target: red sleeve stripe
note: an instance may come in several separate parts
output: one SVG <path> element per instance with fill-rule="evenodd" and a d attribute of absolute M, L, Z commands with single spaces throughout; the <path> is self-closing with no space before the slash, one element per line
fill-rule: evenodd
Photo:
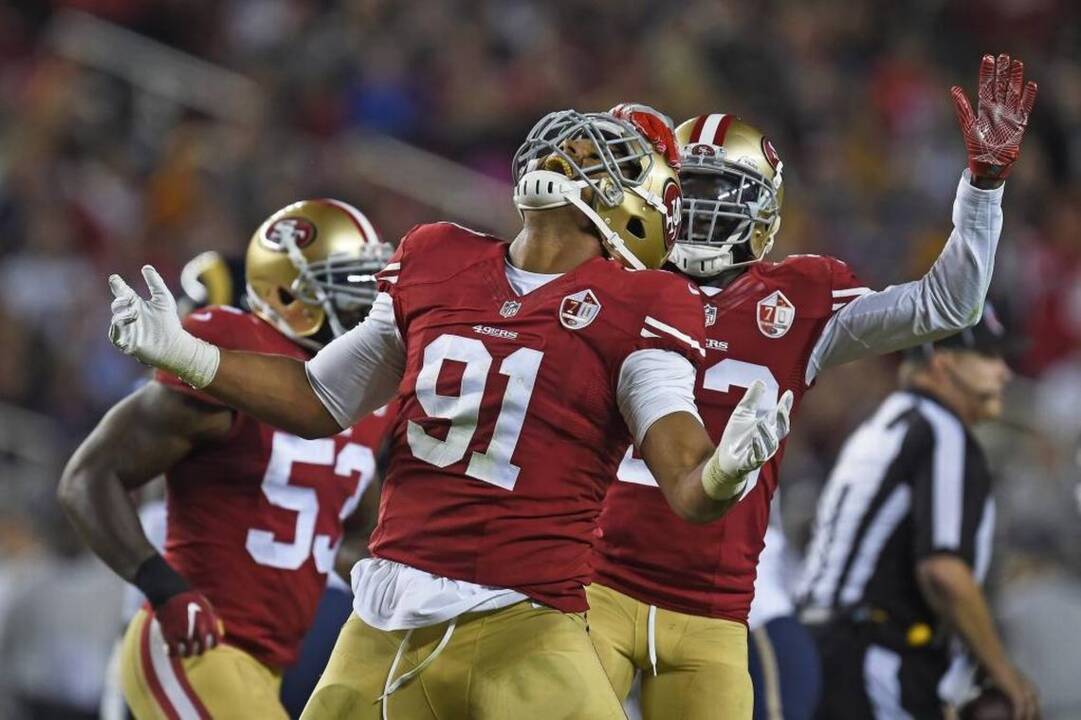
<path fill-rule="evenodd" d="M 653 318 L 647 315 L 644 321 L 646 325 L 653 329 L 678 340 L 688 345 L 702 356 L 705 357 L 705 351 L 697 340 L 677 329 Z M 650 331 L 644 329 L 646 333 Z"/>
<path fill-rule="evenodd" d="M 179 659 L 169 657 L 166 651 L 164 639 L 158 623 L 151 615 L 147 615 L 141 637 L 141 652 L 144 674 L 156 701 L 170 720 L 210 720 L 210 715 L 201 701 L 192 689 Z"/>

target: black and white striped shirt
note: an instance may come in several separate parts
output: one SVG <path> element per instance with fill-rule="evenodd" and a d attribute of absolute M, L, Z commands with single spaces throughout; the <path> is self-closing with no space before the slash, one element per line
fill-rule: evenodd
<path fill-rule="evenodd" d="M 820 499 L 813 537 L 798 594 L 804 608 L 841 612 L 853 608 L 883 609 L 893 621 L 903 625 L 923 621 L 935 627 L 934 614 L 922 596 L 916 580 L 916 562 L 935 553 L 955 553 L 971 566 L 981 583 L 989 566 L 995 513 L 986 456 L 958 417 L 928 394 L 904 390 L 891 394 L 846 442 Z"/>

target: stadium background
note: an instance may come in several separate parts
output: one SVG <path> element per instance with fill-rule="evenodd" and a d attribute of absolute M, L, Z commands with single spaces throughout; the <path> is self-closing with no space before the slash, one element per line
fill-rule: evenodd
<path fill-rule="evenodd" d="M 640 3 L 628 2 L 313 0 L 0 0 L 0 718 L 14 717 L 12 698 L 24 695 L 92 711 L 100 693 L 104 659 L 117 630 L 120 583 L 73 538 L 52 499 L 59 471 L 71 450 L 109 406 L 147 374 L 107 343 L 107 272 L 134 277 L 143 262 L 153 262 L 176 289 L 181 264 L 206 248 L 237 256 L 260 219 L 293 199 L 329 195 L 357 204 L 392 242 L 415 223 L 446 218 L 506 235 L 515 229 L 508 176 L 511 155 L 531 124 L 547 111 L 565 107 L 599 110 L 628 99 L 654 104 L 678 120 L 710 110 L 737 113 L 771 134 L 785 163 L 784 223 L 774 253 L 811 252 L 839 255 L 874 287 L 918 277 L 932 262 L 949 232 L 949 210 L 964 154 L 947 90 L 959 83 L 972 95 L 980 54 L 1003 50 L 1021 58 L 1041 89 L 1022 159 L 1007 185 L 1003 232 L 992 295 L 1028 346 L 1018 358 L 1005 421 L 983 431 L 997 471 L 1001 511 L 991 593 L 1017 663 L 1042 686 L 1047 718 L 1081 718 L 1081 557 L 1077 442 L 1081 432 L 1081 11 L 1068 0 L 733 2 Z M 845 435 L 891 387 L 896 361 L 888 358 L 827 372 L 803 407 L 784 464 L 785 520 L 796 545 L 802 543 L 817 493 Z"/>

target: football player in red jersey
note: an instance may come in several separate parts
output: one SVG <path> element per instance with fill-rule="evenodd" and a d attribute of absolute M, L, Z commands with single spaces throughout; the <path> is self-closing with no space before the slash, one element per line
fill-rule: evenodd
<path fill-rule="evenodd" d="M 121 654 L 121 676 L 125 699 L 137 718 L 287 718 L 278 696 L 282 669 L 293 662 L 312 619 L 343 539 L 343 525 L 361 502 L 376 503 L 375 457 L 392 417 L 383 411 L 369 415 L 328 439 L 306 440 L 259 421 L 180 381 L 175 374 L 159 370 L 152 380 L 112 409 L 77 451 L 66 468 L 59 491 L 62 504 L 89 544 L 115 571 L 143 591 L 149 603 L 129 624 Z M 358 210 L 334 199 L 294 203 L 271 216 L 253 235 L 246 258 L 247 295 L 252 314 L 225 305 L 196 310 L 182 321 L 187 333 L 224 347 L 306 360 L 325 343 L 357 323 L 369 310 L 376 295 L 375 274 L 385 266 L 393 251 Z M 144 534 L 128 492 L 165 473 L 168 513 L 165 556 L 157 553 Z"/>
<path fill-rule="evenodd" d="M 418 226 L 406 235 L 380 279 L 380 293 L 367 320 L 306 362 L 222 349 L 188 335 L 175 323 L 172 299 L 151 267 L 144 270 L 152 295 L 145 301 L 115 276 L 111 337 L 118 347 L 147 363 L 170 370 L 210 395 L 305 437 L 332 435 L 396 393 L 400 402 L 371 553 L 352 570 L 356 612 L 344 626 L 333 656 L 303 715 L 307 718 L 452 717 L 595 720 L 624 717 L 587 635 L 584 613 L 597 514 L 624 450 L 633 438 L 679 516 L 703 522 L 723 515 L 749 474 L 770 456 L 787 430 L 787 400 L 759 416 L 755 411 L 763 385 L 749 392 L 715 449 L 692 403 L 695 366 L 704 355 L 702 308 L 697 288 L 674 273 L 627 269 L 658 267 L 667 256 L 679 226 L 678 148 L 670 130 L 642 107 L 611 113 L 552 112 L 536 125 L 514 158 L 515 200 L 523 215 L 523 230 L 510 243 L 448 223 Z"/>
<path fill-rule="evenodd" d="M 770 141 L 754 127 L 728 114 L 709 114 L 690 119 L 677 129 L 683 161 L 684 224 L 670 263 L 698 284 L 706 318 L 706 360 L 697 381 L 696 399 L 708 430 L 717 438 L 746 387 L 757 381 L 766 384 L 762 399 L 767 409 L 783 391 L 794 393 L 797 404 L 822 369 L 876 353 L 885 353 L 949 335 L 977 322 L 989 284 L 1001 222 L 1002 185 L 1019 148 L 1036 93 L 1036 83 L 1024 84 L 1021 61 L 985 56 L 980 70 L 978 114 L 973 112 L 960 88 L 952 89 L 970 165 L 960 182 L 953 210 L 954 231 L 936 263 L 924 278 L 875 292 L 865 287 L 844 263 L 833 258 L 797 254 L 777 263 L 764 262 L 780 224 L 783 164 Z M 626 697 L 635 671 L 643 671 L 642 701 L 645 718 L 750 718 L 752 713 L 752 689 L 747 667 L 747 617 L 781 459 L 780 453 L 750 475 L 739 502 L 720 522 L 699 527 L 685 522 L 666 507 L 649 468 L 630 449 L 606 498 L 600 523 L 603 535 L 597 546 L 595 582 L 589 589 L 591 634 L 618 696 Z M 784 717 L 808 717 L 814 708 L 792 707 Z"/>

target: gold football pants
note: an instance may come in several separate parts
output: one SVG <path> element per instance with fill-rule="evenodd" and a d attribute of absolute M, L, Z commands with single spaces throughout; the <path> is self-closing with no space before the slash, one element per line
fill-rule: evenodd
<path fill-rule="evenodd" d="M 125 699 L 137 720 L 209 719 L 234 720 L 257 718 L 261 720 L 287 720 L 288 716 L 279 699 L 281 675 L 239 649 L 223 644 L 196 657 L 182 658 L 168 656 L 158 624 L 146 610 L 140 610 L 129 624 L 123 641 L 120 664 L 121 682 Z"/>
<path fill-rule="evenodd" d="M 602 720 L 626 718 L 589 640 L 584 617 L 522 602 L 500 610 L 462 615 L 455 622 L 407 631 L 382 631 L 369 626 L 354 614 L 343 627 L 330 660 L 302 715 L 302 720 L 379 720 L 384 709 L 389 720 Z M 381 701 L 386 690 L 394 690 Z"/>
<path fill-rule="evenodd" d="M 651 606 L 609 588 L 595 583 L 588 587 L 590 635 L 618 698 L 625 699 L 630 690 L 635 672 L 642 671 L 642 711 L 644 720 L 750 720 L 753 707 L 753 690 L 748 668 L 747 628 L 741 623 L 680 613 Z"/>

